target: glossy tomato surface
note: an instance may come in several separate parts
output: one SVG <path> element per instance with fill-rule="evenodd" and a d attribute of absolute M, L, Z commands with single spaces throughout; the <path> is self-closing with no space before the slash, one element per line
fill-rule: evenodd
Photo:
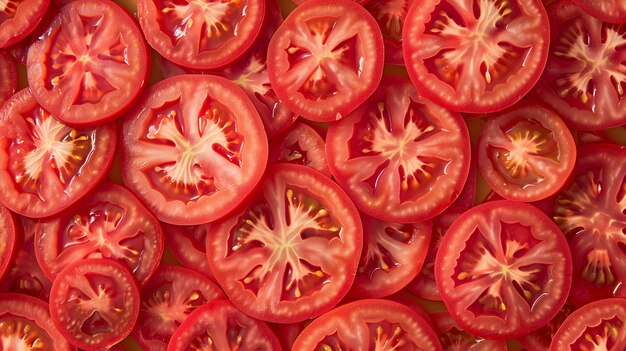
<path fill-rule="evenodd" d="M 376 20 L 381 30 L 384 39 L 385 57 L 385 63 L 396 65 L 404 65 L 402 45 L 402 32 L 406 17 L 413 0 L 371 0 L 364 6 Z"/>
<path fill-rule="evenodd" d="M 207 236 L 210 230 L 210 224 L 203 224 L 195 226 L 177 226 L 164 223 L 162 224 L 165 236 L 165 241 L 175 258 L 184 266 L 199 273 L 203 274 L 212 280 L 216 280 L 210 270 L 206 253 L 206 246 Z"/>
<path fill-rule="evenodd" d="M 620 0 L 574 0 L 575 3 L 582 9 L 593 16 L 609 23 L 626 23 L 626 3 Z"/>
<path fill-rule="evenodd" d="M 435 331 L 438 333 L 440 342 L 445 350 L 464 351 L 507 351 L 507 345 L 505 340 L 490 340 L 476 337 L 460 328 L 448 312 L 444 311 L 430 313 L 433 321 Z"/>
<path fill-rule="evenodd" d="M 288 163 L 297 164 L 310 167 L 329 177 L 331 176 L 326 158 L 325 147 L 325 141 L 313 128 L 302 122 L 298 122 L 283 133 L 272 140 L 269 147 L 269 163 Z"/>
<path fill-rule="evenodd" d="M 17 73 L 15 64 L 13 60 L 9 54 L 4 51 L 0 51 L 0 105 L 14 94 L 17 84 Z"/>
<path fill-rule="evenodd" d="M 18 230 L 13 216 L 4 206 L 0 205 L 0 282 L 11 263 L 17 246 L 18 236 Z"/>
<path fill-rule="evenodd" d="M 27 37 L 32 32 L 43 17 L 50 3 L 50 0 L 5 0 L 0 5 L 0 48 L 4 48 L 14 44 Z"/>

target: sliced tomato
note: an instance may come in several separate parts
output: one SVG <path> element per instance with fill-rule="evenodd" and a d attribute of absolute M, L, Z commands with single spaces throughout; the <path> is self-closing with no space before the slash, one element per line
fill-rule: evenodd
<path fill-rule="evenodd" d="M 316 350 L 388 350 L 437 351 L 443 350 L 436 334 L 425 320 L 408 307 L 396 302 L 384 300 L 370 299 L 364 299 L 341 306 L 325 314 L 311 323 L 298 337 L 294 344 L 293 350 L 311 351 Z"/>
<path fill-rule="evenodd" d="M 364 4 L 370 1 L 371 0 L 354 0 L 355 2 L 360 4 Z M 291 0 L 296 4 L 301 4 L 309 0 Z"/>
<path fill-rule="evenodd" d="M 315 317 L 331 309 L 345 296 L 353 282 L 362 246 L 362 228 L 358 212 L 345 193 L 327 177 L 305 166 L 281 164 L 270 167 L 258 192 L 247 205 L 211 227 L 207 243 L 207 251 L 210 267 L 220 285 L 234 304 L 245 313 L 255 318 L 271 322 L 292 323 Z"/>
<path fill-rule="evenodd" d="M 128 269 L 116 261 L 109 259 L 86 259 L 67 266 L 53 283 L 50 295 L 50 314 L 55 326 L 66 339 L 76 346 L 86 351 L 92 351 L 105 349 L 114 345 L 128 336 L 136 322 L 140 308 L 140 299 L 138 287 L 132 274 Z"/>
<path fill-rule="evenodd" d="M 611 298 L 592 302 L 572 313 L 563 323 L 554 336 L 550 345 L 550 351 L 569 351 L 586 350 L 619 351 L 626 349 L 626 299 Z"/>
<path fill-rule="evenodd" d="M 134 331 L 133 335 L 144 350 L 157 351 L 165 351 L 172 335 L 193 310 L 211 301 L 226 297 L 217 285 L 203 275 L 183 267 L 162 265 L 148 283 L 142 290 L 142 302 L 137 325 Z"/>
<path fill-rule="evenodd" d="M 330 125 L 327 136 L 327 157 L 330 169 L 336 180 L 349 195 L 359 209 L 371 216 L 388 222 L 409 223 L 426 220 L 444 211 L 459 195 L 467 178 L 470 165 L 470 146 L 468 130 L 461 117 L 419 97 L 408 79 L 386 76 L 378 90 L 369 100 L 347 117 Z"/>
<path fill-rule="evenodd" d="M 383 222 L 366 215 L 361 215 L 364 231 L 364 244 L 355 281 L 350 291 L 350 296 L 356 298 L 379 298 L 398 292 L 414 279 L 421 269 L 427 254 L 433 228 L 433 224 L 430 220 L 416 223 L 406 224 Z"/>
<path fill-rule="evenodd" d="M 125 182 L 161 221 L 179 225 L 196 225 L 213 221 L 228 214 L 250 193 L 260 180 L 267 162 L 268 145 L 262 122 L 253 105 L 240 88 L 224 78 L 202 75 L 183 75 L 167 79 L 152 86 L 145 97 L 127 117 L 123 129 L 124 140 L 122 160 L 122 174 Z"/>
<path fill-rule="evenodd" d="M 490 187 L 505 199 L 529 202 L 539 201 L 555 194 L 562 188 L 574 168 L 576 160 L 576 145 L 572 135 L 557 113 L 534 103 L 522 103 L 507 111 L 490 117 L 481 132 L 477 147 L 478 153 L 477 157 L 479 169 Z"/>
<path fill-rule="evenodd" d="M 605 131 L 579 131 L 573 130 L 572 133 L 577 144 L 577 146 L 583 146 L 588 144 L 601 143 L 613 143 L 609 135 L 607 135 Z"/>
<path fill-rule="evenodd" d="M 418 302 L 417 297 L 412 294 L 406 289 L 404 289 L 392 295 L 385 297 L 385 299 L 397 302 L 402 304 L 410 308 L 414 311 L 427 322 L 430 326 L 434 328 L 434 325 L 428 312 L 422 305 Z"/>
<path fill-rule="evenodd" d="M 278 96 L 290 110 L 305 118 L 316 121 L 333 121 L 341 118 L 354 110 L 374 92 L 381 78 L 384 61 L 383 40 L 382 35 L 374 18 L 361 6 L 350 0 L 311 0 L 297 7 L 287 18 L 275 33 L 269 44 L 267 62 L 269 77 L 273 88 Z"/>
<path fill-rule="evenodd" d="M 460 328 L 448 312 L 444 311 L 431 313 L 431 317 L 434 323 L 436 332 L 438 333 L 440 342 L 445 350 L 464 351 L 507 351 L 507 345 L 505 340 L 491 340 L 478 338 Z"/>
<path fill-rule="evenodd" d="M 48 304 L 38 299 L 26 295 L 11 293 L 0 294 L 0 337 L 2 350 L 10 351 L 13 350 L 40 350 L 71 351 L 75 350 L 56 329 L 51 319 Z"/>
<path fill-rule="evenodd" d="M 574 0 L 577 6 L 578 6 L 586 12 L 603 21 L 611 23 L 626 23 L 626 4 L 621 0 Z"/>
<path fill-rule="evenodd" d="M 67 266 L 87 258 L 108 258 L 115 259 L 131 270 L 140 284 L 145 284 L 157 268 L 163 252 L 163 233 L 158 221 L 139 201 L 133 194 L 122 186 L 112 183 L 103 183 L 95 192 L 83 200 L 74 208 L 55 218 L 40 221 L 37 225 L 35 236 L 35 253 L 43 271 L 52 281 Z"/>
<path fill-rule="evenodd" d="M 244 350 L 267 351 L 281 351 L 281 347 L 276 337 L 265 323 L 254 319 L 237 310 L 233 304 L 225 300 L 217 300 L 204 305 L 194 310 L 175 332 L 166 351 L 204 350 Z"/>
<path fill-rule="evenodd" d="M 17 230 L 15 222 L 12 215 L 5 207 L 0 204 L 0 282 L 7 271 L 12 261 L 16 247 L 17 237 Z"/>
<path fill-rule="evenodd" d="M 313 128 L 299 121 L 284 133 L 278 136 L 271 141 L 269 147 L 269 159 L 270 163 L 287 163 L 298 164 L 310 167 L 329 177 L 331 176 L 326 159 L 325 148 L 325 141 Z"/>
<path fill-rule="evenodd" d="M 50 3 L 50 0 L 5 0 L 0 5 L 0 49 L 14 44 L 27 37 L 36 27 L 43 17 Z"/>
<path fill-rule="evenodd" d="M 405 63 L 410 77 L 420 95 L 454 111 L 473 113 L 496 112 L 514 104 L 530 91 L 539 78 L 544 68 L 548 52 L 550 27 L 547 15 L 541 0 L 512 0 L 508 1 L 486 0 L 426 0 L 413 2 L 403 29 L 403 46 Z"/>
<path fill-rule="evenodd" d="M 385 55 L 385 61 L 387 64 L 400 65 L 404 65 L 402 45 L 402 32 L 406 17 L 413 0 L 371 0 L 365 7 L 372 15 L 378 23 L 384 39 Z"/>
<path fill-rule="evenodd" d="M 575 309 L 571 304 L 565 304 L 555 317 L 546 325 L 526 335 L 522 336 L 516 339 L 522 344 L 522 346 L 528 350 L 549 350 L 550 344 L 554 337 L 557 331 L 566 319 Z"/>
<path fill-rule="evenodd" d="M 537 87 L 535 95 L 555 109 L 568 125 L 576 129 L 585 130 L 599 130 L 626 124 L 626 100 L 624 100 L 624 91 L 626 87 L 626 69 L 623 64 L 626 53 L 626 25 L 618 25 L 601 21 L 587 14 L 570 1 L 562 1 L 549 8 L 552 28 L 552 41 L 545 71 Z"/>
<path fill-rule="evenodd" d="M 73 1 L 62 8 L 48 29 L 29 49 L 27 59 L 27 73 L 29 85 L 33 95 L 42 106 L 60 120 L 73 125 L 88 125 L 101 124 L 117 117 L 126 111 L 142 91 L 147 79 L 149 64 L 148 52 L 140 30 L 131 15 L 113 1 L 99 0 Z"/>
<path fill-rule="evenodd" d="M 209 268 L 206 252 L 206 246 L 207 236 L 210 230 L 210 224 L 203 224 L 195 226 L 176 226 L 164 223 L 163 227 L 165 235 L 165 241 L 176 259 L 183 265 L 188 268 L 204 275 L 214 281 L 215 279 Z"/>
<path fill-rule="evenodd" d="M 15 64 L 13 60 L 9 54 L 4 51 L 0 51 L 0 106 L 8 99 L 13 95 L 16 89 L 17 85 L 17 73 Z"/>
<path fill-rule="evenodd" d="M 258 36 L 262 26 L 266 10 L 265 1 L 258 0 L 199 1 L 193 0 L 138 0 L 137 5 L 137 12 L 141 27 L 149 44 L 165 58 L 179 65 L 199 69 L 211 69 L 221 67 L 231 63 L 246 52 Z"/>
<path fill-rule="evenodd" d="M 112 163 L 115 153 L 117 128 L 111 124 L 98 127 L 77 129 L 61 123 L 35 100 L 28 89 L 23 89 L 8 100 L 0 109 L 0 178 L 0 201 L 13 212 L 33 218 L 47 217 L 58 213 L 75 203 L 93 189 L 106 174 Z"/>
<path fill-rule="evenodd" d="M 461 192 L 456 200 L 453 204 L 453 206 L 457 206 L 465 208 L 469 208 L 473 207 L 477 199 L 478 185 L 477 165 L 477 161 L 475 156 L 473 152 L 472 153 L 468 176 L 464 186 Z"/>

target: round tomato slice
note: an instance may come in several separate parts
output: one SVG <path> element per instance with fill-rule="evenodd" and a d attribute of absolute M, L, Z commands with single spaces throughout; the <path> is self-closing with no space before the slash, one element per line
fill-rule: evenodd
<path fill-rule="evenodd" d="M 27 37 L 36 27 L 43 17 L 50 3 L 50 0 L 5 0 L 0 3 L 0 48 L 8 47 Z"/>
<path fill-rule="evenodd" d="M 548 323 L 558 312 L 564 304 L 571 285 L 572 261 L 566 240 L 555 224 L 540 210 L 524 203 L 511 201 L 494 201 L 474 207 L 461 215 L 452 225 L 443 239 L 435 260 L 435 271 L 438 290 L 451 315 L 463 329 L 477 336 L 492 339 L 512 338 L 526 334 Z"/>
<path fill-rule="evenodd" d="M 176 226 L 164 223 L 163 227 L 165 235 L 165 241 L 176 259 L 183 265 L 188 268 L 204 275 L 214 281 L 215 279 L 209 268 L 206 252 L 206 246 L 207 236 L 210 231 L 210 224 L 203 224 L 195 226 Z"/>
<path fill-rule="evenodd" d="M 120 185 L 107 182 L 102 184 L 98 190 L 80 202 L 76 207 L 57 217 L 47 220 L 40 221 L 37 225 L 35 236 L 35 252 L 41 267 L 48 277 L 53 280 L 66 267 L 75 262 L 81 262 L 86 258 L 111 258 L 117 260 L 131 270 L 140 284 L 145 284 L 157 268 L 163 252 L 163 234 L 158 221 L 139 201 L 132 193 Z"/>
<path fill-rule="evenodd" d="M 8 99 L 13 95 L 16 89 L 17 85 L 17 74 L 16 67 L 14 62 L 10 55 L 4 51 L 0 51 L 0 106 Z"/>
<path fill-rule="evenodd" d="M 261 29 L 266 10 L 265 1 L 261 0 L 230 0 L 226 1 L 176 0 L 138 0 L 137 5 L 137 12 L 141 27 L 149 44 L 166 59 L 183 66 L 200 69 L 210 69 L 224 66 L 234 61 L 248 50 L 257 37 Z"/>
<path fill-rule="evenodd" d="M 470 163 L 470 146 L 468 130 L 461 117 L 419 97 L 411 83 L 407 79 L 396 77 L 385 77 L 378 90 L 368 101 L 347 117 L 329 127 L 327 138 L 327 156 L 331 172 L 359 209 L 371 216 L 388 222 L 409 223 L 421 221 L 431 218 L 444 211 L 460 194 L 468 175 Z"/>
<path fill-rule="evenodd" d="M 552 214 L 554 220 L 569 240 L 569 245 L 574 261 L 572 290 L 569 299 L 572 304 L 580 306 L 592 301 L 624 294 L 623 284 L 626 280 L 626 210 L 626 148 L 615 145 L 601 144 L 591 144 L 581 148 L 573 176 L 573 181 L 559 195 L 554 203 Z"/>
<path fill-rule="evenodd" d="M 146 350 L 155 351 L 165 351 L 172 335 L 193 310 L 211 301 L 225 297 L 219 287 L 206 277 L 201 274 L 179 266 L 166 266 L 162 265 L 148 283 L 142 290 L 142 302 L 137 325 L 133 334 L 138 343 Z"/>
<path fill-rule="evenodd" d="M 530 91 L 539 78 L 544 68 L 548 52 L 550 27 L 547 14 L 540 0 L 512 0 L 508 1 L 488 0 L 425 0 L 414 2 L 409 11 L 403 31 L 403 46 L 405 63 L 410 77 L 420 95 L 454 111 L 473 113 L 496 112 L 514 104 Z"/>
<path fill-rule="evenodd" d="M 529 202 L 539 201 L 555 194 L 562 188 L 574 168 L 576 160 L 576 145 L 572 135 L 566 125 L 556 113 L 539 105 L 531 103 L 518 105 L 507 111 L 489 118 L 481 132 L 477 147 L 478 153 L 477 157 L 480 170 L 489 186 L 505 199 Z"/>
<path fill-rule="evenodd" d="M 11 293 L 0 294 L 0 345 L 1 349 L 6 351 L 19 350 L 38 350 L 71 351 L 76 349 L 68 343 L 55 327 L 51 319 L 48 304 L 38 299 L 26 295 Z"/>
<path fill-rule="evenodd" d="M 573 312 L 563 323 L 554 336 L 550 345 L 550 351 L 570 351 L 587 350 L 620 351 L 626 349 L 626 299 L 612 298 L 592 302 Z"/>
<path fill-rule="evenodd" d="M 618 25 L 601 21 L 585 13 L 570 1 L 562 1 L 549 8 L 552 28 L 552 41 L 545 71 L 536 90 L 536 96 L 555 109 L 568 125 L 576 129 L 587 130 L 599 130 L 618 126 L 626 123 L 626 101 L 623 96 L 626 85 L 626 67 L 623 63 L 626 52 L 626 25 Z"/>
<path fill-rule="evenodd" d="M 53 283 L 50 295 L 50 312 L 53 323 L 66 339 L 76 346 L 86 351 L 102 350 L 114 345 L 128 336 L 136 322 L 140 308 L 140 300 L 139 291 L 133 276 L 130 271 L 116 261 L 109 259 L 86 259 L 67 266 Z"/>
<path fill-rule="evenodd" d="M 367 99 L 375 90 L 381 79 L 384 61 L 383 40 L 381 32 L 374 18 L 361 6 L 350 0 L 311 0 L 297 7 L 287 18 L 276 32 L 269 44 L 267 65 L 271 83 L 276 93 L 289 109 L 305 118 L 316 121 L 336 121 L 351 112 Z"/>
<path fill-rule="evenodd" d="M 98 127 L 77 129 L 61 123 L 35 100 L 28 89 L 23 89 L 6 102 L 0 109 L 0 201 L 13 212 L 33 218 L 47 217 L 58 213 L 74 204 L 94 188 L 106 174 L 112 163 L 115 153 L 117 133 L 115 125 L 111 124 Z"/>
<path fill-rule="evenodd" d="M 100 124 L 113 119 L 125 112 L 139 95 L 147 81 L 149 61 L 147 49 L 140 30 L 131 15 L 113 1 L 99 0 L 73 1 L 62 8 L 46 32 L 34 43 L 30 46 L 27 57 L 27 73 L 29 85 L 33 95 L 42 106 L 60 120 L 73 125 L 89 125 Z"/>
<path fill-rule="evenodd" d="M 569 304 L 565 304 L 555 317 L 546 325 L 534 331 L 527 335 L 522 336 L 516 339 L 522 344 L 522 346 L 530 351 L 533 350 L 549 350 L 550 344 L 554 337 L 557 331 L 569 315 L 571 315 L 575 308 Z"/>
<path fill-rule="evenodd" d="M 434 323 L 436 332 L 438 333 L 440 342 L 445 350 L 464 351 L 507 351 L 507 345 L 505 340 L 491 340 L 478 338 L 461 329 L 447 311 L 433 312 L 430 316 Z"/>
<path fill-rule="evenodd" d="M 331 309 L 345 296 L 353 282 L 362 246 L 362 227 L 358 212 L 345 193 L 328 178 L 308 167 L 296 165 L 282 164 L 270 167 L 258 192 L 246 206 L 211 227 L 207 243 L 207 250 L 210 267 L 221 286 L 234 304 L 245 313 L 255 318 L 271 322 L 292 323 L 315 317 Z"/>
<path fill-rule="evenodd" d="M 327 313 L 315 320 L 299 335 L 294 344 L 293 350 L 305 351 L 322 350 L 386 350 L 439 351 L 443 350 L 436 334 L 425 320 L 410 308 L 399 303 L 385 300 L 365 299 L 343 305 Z"/>
<path fill-rule="evenodd" d="M 267 351 L 281 351 L 280 343 L 267 325 L 246 315 L 235 308 L 233 304 L 225 300 L 217 300 L 204 305 L 194 310 L 175 332 L 166 351 L 204 350 L 244 350 Z"/>
<path fill-rule="evenodd" d="M 268 144 L 261 120 L 253 105 L 240 88 L 224 78 L 204 75 L 183 75 L 167 79 L 152 86 L 145 97 L 127 117 L 123 129 L 124 142 L 122 160 L 122 174 L 125 182 L 162 222 L 180 225 L 196 225 L 217 220 L 232 211 L 253 189 L 261 179 L 267 162 Z"/>
<path fill-rule="evenodd" d="M 372 15 L 378 23 L 384 39 L 385 57 L 386 64 L 400 65 L 404 65 L 402 45 L 402 32 L 406 17 L 413 0 L 371 0 L 365 7 Z"/>
<path fill-rule="evenodd" d="M 433 227 L 432 221 L 428 221 L 408 224 L 389 223 L 378 220 L 366 215 L 361 215 L 364 232 L 364 244 L 355 281 L 350 291 L 350 296 L 354 298 L 378 298 L 396 293 L 412 281 L 422 268 L 428 249 Z"/>
<path fill-rule="evenodd" d="M 574 0 L 577 6 L 578 6 L 586 12 L 603 21 L 611 23 L 626 23 L 626 4 L 621 0 Z"/>
<path fill-rule="evenodd" d="M 331 176 L 326 158 L 325 149 L 325 141 L 313 128 L 301 122 L 298 122 L 285 132 L 272 140 L 269 146 L 269 161 L 272 163 L 289 163 L 307 166 L 318 171 L 328 177 Z"/>
<path fill-rule="evenodd" d="M 16 244 L 17 238 L 17 230 L 15 222 L 12 215 L 4 206 L 0 205 L 0 282 L 4 274 L 7 270 L 13 258 L 13 255 L 17 246 Z"/>

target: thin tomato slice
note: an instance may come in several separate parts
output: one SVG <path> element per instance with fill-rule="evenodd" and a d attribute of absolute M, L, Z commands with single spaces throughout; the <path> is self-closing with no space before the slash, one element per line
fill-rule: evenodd
<path fill-rule="evenodd" d="M 382 35 L 374 18 L 361 6 L 350 0 L 311 0 L 297 7 L 287 18 L 276 32 L 269 44 L 268 53 L 268 71 L 271 83 L 276 93 L 289 109 L 305 118 L 316 121 L 332 121 L 340 119 L 355 109 L 374 92 L 381 78 L 384 61 L 383 42 Z"/>
<path fill-rule="evenodd" d="M 0 205 L 0 281 L 11 264 L 16 247 L 17 237 L 17 228 L 13 216 L 4 206 Z"/>
<path fill-rule="evenodd" d="M 140 30 L 131 15 L 113 1 L 101 0 L 73 1 L 62 8 L 46 32 L 34 43 L 30 46 L 27 57 L 27 75 L 30 88 L 37 101 L 57 118 L 67 123 L 77 125 L 88 125 L 101 124 L 119 116 L 128 109 L 133 101 L 138 97 L 147 81 L 149 62 L 148 52 Z"/>
<path fill-rule="evenodd" d="M 530 91 L 540 77 L 545 65 L 549 44 L 549 20 L 543 5 L 540 0 L 512 0 L 508 1 L 490 0 L 426 0 L 413 2 L 403 29 L 403 42 L 404 58 L 408 72 L 420 95 L 424 96 L 445 107 L 455 111 L 473 113 L 496 112 L 514 104 Z"/>
<path fill-rule="evenodd" d="M 564 304 L 571 286 L 572 259 L 567 248 L 567 242 L 555 224 L 537 208 L 520 202 L 508 201 L 494 201 L 474 207 L 461 215 L 449 229 L 440 246 L 435 263 L 435 271 L 438 290 L 451 315 L 462 328 L 476 336 L 493 339 L 511 338 L 523 335 L 544 325 L 555 316 Z"/>
<path fill-rule="evenodd" d="M 331 176 L 326 158 L 325 149 L 325 141 L 313 128 L 299 121 L 282 134 L 272 140 L 269 147 L 269 161 L 272 163 L 287 163 L 298 164 L 310 167 L 329 177 Z"/>
<path fill-rule="evenodd" d="M 440 312 L 433 312 L 430 316 L 435 326 L 434 330 L 438 333 L 440 342 L 445 350 L 464 351 L 507 351 L 507 345 L 505 340 L 490 340 L 476 337 L 465 331 L 461 328 L 457 324 L 447 311 Z"/>
<path fill-rule="evenodd" d="M 165 235 L 165 240 L 173 255 L 181 264 L 188 268 L 204 275 L 214 281 L 215 279 L 210 270 L 206 254 L 206 246 L 207 236 L 210 230 L 210 224 L 203 224 L 195 226 L 178 226 L 162 223 Z"/>
<path fill-rule="evenodd" d="M 27 88 L 17 93 L 0 108 L 0 159 L 4 160 L 0 168 L 0 201 L 13 212 L 32 218 L 47 217 L 58 213 L 75 203 L 93 189 L 106 174 L 114 158 L 116 143 L 116 127 L 112 124 L 91 128 L 74 128 L 60 122 L 35 100 Z"/>
<path fill-rule="evenodd" d="M 0 49 L 14 44 L 27 37 L 36 27 L 43 17 L 50 3 L 50 0 L 5 0 L 0 3 Z"/>
<path fill-rule="evenodd" d="M 152 86 L 145 97 L 128 116 L 123 127 L 124 141 L 122 159 L 122 173 L 125 183 L 155 214 L 161 221 L 178 225 L 196 225 L 213 221 L 228 214 L 250 193 L 260 180 L 267 162 L 268 144 L 261 120 L 253 105 L 241 89 L 233 83 L 223 78 L 205 75 L 183 75 L 167 79 Z"/>
<path fill-rule="evenodd" d="M 468 175 L 470 164 L 470 147 L 468 130 L 461 117 L 419 97 L 413 86 L 407 79 L 395 77 L 385 77 L 378 90 L 370 99 L 346 118 L 330 125 L 326 139 L 327 157 L 330 169 L 337 181 L 348 194 L 360 210 L 371 216 L 388 222 L 409 223 L 429 219 L 444 211 L 460 194 Z"/>
<path fill-rule="evenodd" d="M 586 12 L 603 21 L 611 23 L 626 23 L 626 3 L 621 0 L 574 0 L 575 3 Z"/>
<path fill-rule="evenodd" d="M 364 6 L 372 15 L 378 23 L 384 39 L 385 55 L 385 61 L 387 64 L 400 65 L 404 65 L 403 51 L 402 46 L 402 32 L 406 17 L 413 0 L 371 0 Z"/>
<path fill-rule="evenodd" d="M 255 318 L 271 322 L 292 323 L 315 317 L 331 309 L 345 296 L 353 282 L 362 245 L 362 227 L 357 210 L 343 191 L 327 177 L 305 166 L 282 164 L 270 167 L 259 190 L 246 206 L 211 227 L 207 243 L 207 252 L 211 270 L 231 301 L 245 313 Z"/>
<path fill-rule="evenodd" d="M 16 89 L 17 85 L 17 74 L 16 67 L 14 62 L 10 55 L 4 51 L 0 51 L 0 106 L 8 99 L 13 95 Z"/>

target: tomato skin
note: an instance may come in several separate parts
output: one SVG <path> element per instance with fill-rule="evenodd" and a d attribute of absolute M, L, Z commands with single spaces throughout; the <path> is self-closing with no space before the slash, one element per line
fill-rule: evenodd
<path fill-rule="evenodd" d="M 0 281 L 2 281 L 4 275 L 7 271 L 11 264 L 17 247 L 17 228 L 13 216 L 4 206 L 0 205 Z"/>
<path fill-rule="evenodd" d="M 6 51 L 0 50 L 0 106 L 8 99 L 12 96 L 16 89 L 17 85 L 17 73 L 15 65 L 12 59 Z"/>
<path fill-rule="evenodd" d="M 434 329 L 439 334 L 439 338 L 443 346 L 448 350 L 485 351 L 507 351 L 506 341 L 502 340 L 493 340 L 483 339 L 475 337 L 461 329 L 454 321 L 447 311 L 437 311 L 430 314 L 435 326 Z"/>
<path fill-rule="evenodd" d="M 626 23 L 626 6 L 621 0 L 605 0 L 601 1 L 597 0 L 574 0 L 575 4 L 589 14 L 603 21 L 611 23 Z"/>
<path fill-rule="evenodd" d="M 196 226 L 178 226 L 162 223 L 165 236 L 165 241 L 175 258 L 184 266 L 194 271 L 201 273 L 214 282 L 215 278 L 210 270 L 206 254 L 206 239 L 209 232 L 210 224 L 203 224 Z"/>
<path fill-rule="evenodd" d="M 2 15 L 0 18 L 0 48 L 4 48 L 12 45 L 27 37 L 32 32 L 43 17 L 50 3 L 50 0 L 25 0 L 23 1 L 7 2 L 3 7 Z M 16 6 L 13 11 L 13 15 L 11 17 L 10 4 Z"/>

